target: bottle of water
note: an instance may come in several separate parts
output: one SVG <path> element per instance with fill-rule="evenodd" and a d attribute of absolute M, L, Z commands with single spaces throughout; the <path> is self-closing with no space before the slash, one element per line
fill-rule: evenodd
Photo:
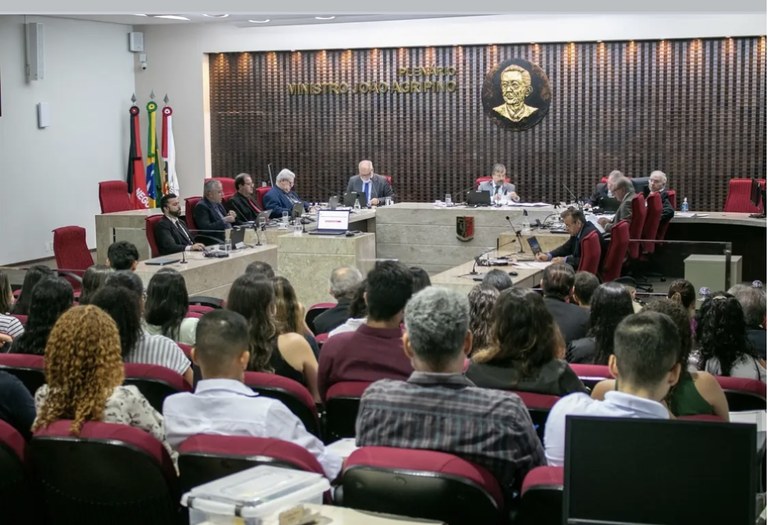
<path fill-rule="evenodd" d="M 681 211 L 684 212 L 688 212 L 689 210 L 689 206 L 687 197 L 683 199 L 683 202 L 681 206 Z"/>

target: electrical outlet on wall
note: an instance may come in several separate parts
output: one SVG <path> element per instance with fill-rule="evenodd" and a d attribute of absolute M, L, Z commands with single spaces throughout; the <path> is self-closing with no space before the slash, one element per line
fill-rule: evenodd
<path fill-rule="evenodd" d="M 53 253 L 53 242 L 51 241 L 46 241 L 45 244 L 45 249 L 47 253 Z"/>

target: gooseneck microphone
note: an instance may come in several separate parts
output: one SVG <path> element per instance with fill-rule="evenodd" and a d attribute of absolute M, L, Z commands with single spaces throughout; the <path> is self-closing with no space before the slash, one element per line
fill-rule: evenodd
<path fill-rule="evenodd" d="M 518 253 L 525 253 L 522 236 L 521 233 L 521 229 L 516 228 L 512 222 L 509 216 L 504 217 L 510 225 L 515 234 L 519 245 L 519 249 Z"/>

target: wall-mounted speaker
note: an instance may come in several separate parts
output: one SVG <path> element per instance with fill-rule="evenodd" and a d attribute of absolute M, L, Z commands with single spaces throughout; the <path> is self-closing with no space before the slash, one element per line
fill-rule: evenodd
<path fill-rule="evenodd" d="M 25 23 L 26 49 L 26 73 L 27 81 L 36 80 L 42 80 L 44 77 L 44 27 L 42 23 Z"/>
<path fill-rule="evenodd" d="M 143 32 L 128 32 L 128 39 L 129 51 L 136 53 L 139 52 L 144 52 L 144 47 Z"/>

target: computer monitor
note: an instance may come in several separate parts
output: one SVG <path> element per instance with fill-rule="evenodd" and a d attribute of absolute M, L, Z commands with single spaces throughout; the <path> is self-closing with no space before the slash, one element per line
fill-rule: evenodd
<path fill-rule="evenodd" d="M 614 524 L 653 525 L 708 524 L 753 525 L 755 521 L 757 477 L 756 425 L 697 421 L 567 416 L 566 423 L 565 470 L 563 507 L 564 523 L 571 525 Z"/>

